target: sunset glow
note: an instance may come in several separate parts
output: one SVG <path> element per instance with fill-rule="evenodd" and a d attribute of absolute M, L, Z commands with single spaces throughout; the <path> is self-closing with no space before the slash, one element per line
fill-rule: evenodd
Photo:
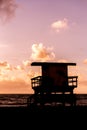
<path fill-rule="evenodd" d="M 67 62 L 73 62 L 77 64 L 74 68 L 70 68 L 70 72 L 69 73 L 70 75 L 74 74 L 78 76 L 78 88 L 74 89 L 76 93 L 87 93 L 87 35 L 86 37 L 87 31 L 87 19 L 86 15 L 87 9 L 87 1 L 85 0 L 0 0 L 0 93 L 33 93 L 33 91 L 31 87 L 31 78 L 35 76 L 40 75 L 40 68 L 36 68 L 31 66 L 31 62 L 36 61 L 44 61 Z"/>

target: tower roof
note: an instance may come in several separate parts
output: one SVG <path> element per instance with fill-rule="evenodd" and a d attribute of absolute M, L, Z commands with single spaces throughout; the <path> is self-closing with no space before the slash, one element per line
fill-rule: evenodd
<path fill-rule="evenodd" d="M 60 66 L 70 66 L 68 65 L 72 66 L 75 66 L 77 64 L 75 63 L 71 63 L 65 62 L 67 63 L 59 62 L 33 62 L 32 61 L 31 66 L 42 66 L 46 65 L 47 66 L 51 65 Z"/>

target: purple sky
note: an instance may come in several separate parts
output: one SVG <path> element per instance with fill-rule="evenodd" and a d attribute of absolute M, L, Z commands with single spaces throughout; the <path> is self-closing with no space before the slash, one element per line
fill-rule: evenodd
<path fill-rule="evenodd" d="M 3 93 L 6 92 L 14 92 L 12 93 L 18 92 L 22 93 L 23 92 L 31 92 L 31 87 L 27 87 L 31 84 L 28 84 L 28 81 L 32 76 L 33 71 L 31 67 L 30 69 L 29 63 L 34 60 L 47 60 L 62 61 L 64 60 L 69 62 L 73 62 L 77 63 L 76 71 L 75 74 L 79 76 L 78 85 L 78 90 L 77 88 L 76 92 L 84 93 L 87 93 L 87 35 L 87 1 L 85 0 L 14 0 L 8 0 L 9 3 L 9 1 L 13 1 L 13 4 L 8 7 L 6 1 L 7 0 L 3 0 L 3 4 L 5 4 L 4 8 L 2 11 L 0 7 L 1 12 L 0 17 L 1 17 L 0 26 L 0 62 L 1 66 L 0 70 L 1 74 L 0 77 L 0 81 L 2 86 L 1 89 Z M 18 83 L 20 87 L 22 82 L 24 84 L 24 88 L 18 87 Z M 11 84 L 15 84 L 12 86 L 16 86 L 16 90 L 15 87 L 11 89 Z M 9 84 L 7 89 L 5 83 Z M 25 82 L 24 80 L 26 76 L 27 81 Z M 12 11 L 10 6 L 12 6 L 14 10 L 13 9 Z M 10 68 L 7 71 L 6 67 Z M 2 64 L 4 64 L 3 68 Z M 3 84 L 4 81 L 4 86 Z"/>

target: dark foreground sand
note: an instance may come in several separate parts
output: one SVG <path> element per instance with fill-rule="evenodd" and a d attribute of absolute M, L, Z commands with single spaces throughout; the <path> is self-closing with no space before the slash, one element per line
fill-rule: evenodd
<path fill-rule="evenodd" d="M 53 128 L 51 129 L 59 129 L 59 127 L 62 128 L 62 127 L 65 128 L 65 126 L 69 128 L 70 130 L 74 125 L 76 128 L 77 122 L 79 127 L 80 125 L 80 121 L 82 125 L 82 121 L 87 121 L 86 119 L 87 117 L 87 107 L 81 106 L 67 107 L 59 106 L 61 107 L 56 106 L 58 107 L 52 107 L 46 106 L 48 107 L 6 107 L 0 108 L 0 119 L 4 122 L 9 122 L 8 125 L 9 125 L 13 124 L 12 128 L 18 123 L 17 128 L 19 124 L 20 128 L 23 124 L 24 126 L 24 130 L 26 126 L 28 130 L 29 127 L 29 129 L 34 127 L 34 129 L 40 129 L 40 130 L 44 128 L 45 130 L 48 125 L 48 129 L 50 126 L 50 130 L 52 125 Z"/>

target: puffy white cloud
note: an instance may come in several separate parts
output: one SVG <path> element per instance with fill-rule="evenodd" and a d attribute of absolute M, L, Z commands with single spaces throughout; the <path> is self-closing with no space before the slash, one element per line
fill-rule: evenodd
<path fill-rule="evenodd" d="M 56 57 L 55 56 L 54 52 L 51 51 L 54 50 L 50 47 L 46 47 L 41 43 L 37 44 L 33 44 L 32 46 L 32 50 L 31 59 L 38 61 L 45 61 L 52 60 Z"/>
<path fill-rule="evenodd" d="M 58 32 L 62 29 L 67 29 L 68 27 L 68 21 L 65 17 L 63 20 L 59 20 L 52 23 L 51 26 L 51 27 L 57 31 Z"/>

